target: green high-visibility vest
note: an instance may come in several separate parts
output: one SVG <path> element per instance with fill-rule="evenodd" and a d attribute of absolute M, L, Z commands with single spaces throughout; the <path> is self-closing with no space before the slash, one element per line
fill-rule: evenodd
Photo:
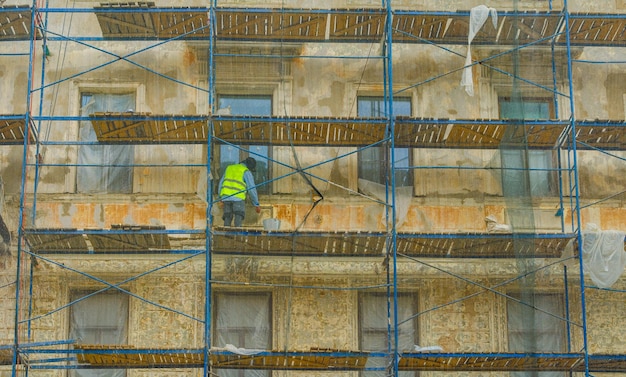
<path fill-rule="evenodd" d="M 249 170 L 245 165 L 241 164 L 234 164 L 227 167 L 224 174 L 224 178 L 220 194 L 221 197 L 229 197 L 233 196 L 242 199 L 240 200 L 245 200 L 246 196 L 246 191 L 245 191 L 247 187 L 244 180 L 244 176 L 245 172 Z"/>

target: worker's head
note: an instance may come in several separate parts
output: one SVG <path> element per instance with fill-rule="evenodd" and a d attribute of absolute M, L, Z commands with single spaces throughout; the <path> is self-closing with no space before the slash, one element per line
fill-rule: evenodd
<path fill-rule="evenodd" d="M 254 158 L 250 157 L 249 157 L 242 161 L 243 165 L 244 163 L 248 169 L 253 172 L 256 170 L 256 161 Z"/>

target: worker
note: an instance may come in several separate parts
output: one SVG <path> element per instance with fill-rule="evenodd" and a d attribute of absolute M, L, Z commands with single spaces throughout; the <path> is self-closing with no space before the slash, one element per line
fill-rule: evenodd
<path fill-rule="evenodd" d="M 248 194 L 251 201 L 254 206 L 257 213 L 260 213 L 260 208 L 257 191 L 255 185 L 254 178 L 251 172 L 254 172 L 256 168 L 256 159 L 249 157 L 239 163 L 230 165 L 227 167 L 219 183 L 219 194 L 222 203 L 224 226 L 230 226 L 234 217 L 234 226 L 239 227 L 242 225 L 245 215 L 245 201 Z"/>

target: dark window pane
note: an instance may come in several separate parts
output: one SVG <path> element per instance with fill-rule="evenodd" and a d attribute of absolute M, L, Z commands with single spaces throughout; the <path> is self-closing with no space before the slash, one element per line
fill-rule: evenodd
<path fill-rule="evenodd" d="M 268 116 L 272 115 L 272 97 L 269 95 L 219 95 L 218 108 L 223 109 L 230 108 L 230 113 L 233 115 L 249 115 Z"/>
<path fill-rule="evenodd" d="M 370 147 L 359 152 L 358 159 L 359 178 L 379 183 L 384 183 L 385 181 L 384 170 L 386 165 L 384 149 L 381 147 Z"/>
<path fill-rule="evenodd" d="M 544 119 L 550 119 L 550 104 L 547 99 L 545 100 L 526 100 L 516 101 L 509 99 L 504 99 L 500 101 L 500 106 L 501 118 L 506 119 L 527 119 L 531 120 Z"/>
<path fill-rule="evenodd" d="M 222 145 L 220 148 L 220 161 L 219 172 L 221 176 L 228 165 L 242 161 L 249 156 L 255 158 L 257 162 L 256 172 L 253 173 L 258 194 L 270 194 L 270 184 L 260 184 L 270 180 L 269 160 L 270 156 L 270 148 L 267 146 L 259 146 L 241 145 L 240 148 L 228 145 Z M 272 96 L 268 95 L 220 95 L 218 101 L 220 109 L 230 108 L 230 115 L 246 115 L 269 116 L 272 114 Z"/>
<path fill-rule="evenodd" d="M 501 149 L 501 158 L 503 170 L 502 176 L 503 194 L 507 196 L 547 196 L 553 193 L 552 185 L 552 150 L 529 150 L 522 145 L 518 148 Z M 500 116 L 504 119 L 549 119 L 551 115 L 551 104 L 550 99 L 525 99 L 515 100 L 508 98 L 500 98 Z"/>
<path fill-rule="evenodd" d="M 365 149 L 358 153 L 358 174 L 359 178 L 382 184 L 386 183 L 386 175 L 390 168 L 391 154 L 389 150 L 383 146 L 378 146 Z M 411 166 L 410 152 L 410 148 L 395 148 L 394 152 L 395 156 L 395 172 L 396 186 L 410 186 L 413 184 L 412 179 L 412 171 L 407 168 Z M 357 106 L 357 115 L 361 117 L 382 117 L 386 116 L 386 105 L 383 97 L 369 96 L 358 97 Z M 396 116 L 411 116 L 411 102 L 410 98 L 400 97 L 393 100 L 394 112 Z"/>

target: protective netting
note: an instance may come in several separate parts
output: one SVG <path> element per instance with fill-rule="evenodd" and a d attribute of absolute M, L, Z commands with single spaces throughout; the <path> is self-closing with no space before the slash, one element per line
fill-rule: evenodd
<path fill-rule="evenodd" d="M 285 364 L 290 351 L 327 350 L 352 357 L 360 351 L 375 353 L 364 365 L 350 365 L 369 376 L 416 375 L 417 371 L 398 371 L 398 354 L 434 352 L 569 352 L 566 294 L 568 276 L 534 253 L 540 248 L 539 232 L 570 233 L 578 229 L 564 226 L 562 192 L 571 191 L 575 181 L 562 188 L 560 146 L 530 142 L 529 124 L 567 118 L 564 68 L 548 64 L 563 57 L 543 44 L 530 54 L 522 44 L 549 29 L 554 13 L 530 14 L 514 0 L 502 10 L 483 5 L 464 10 L 439 9 L 443 2 L 425 2 L 434 9 L 414 9 L 410 0 L 372 6 L 372 1 L 344 1 L 341 5 L 360 4 L 356 9 L 326 9 L 329 3 L 293 1 L 273 2 L 269 9 L 256 9 L 260 2 L 238 2 L 237 8 L 222 7 L 214 29 L 206 27 L 214 9 L 157 9 L 167 2 L 100 4 L 97 12 L 51 11 L 51 36 L 88 34 L 77 49 L 72 39 L 52 38 L 45 55 L 47 80 L 62 87 L 43 94 L 42 148 L 28 167 L 27 192 L 44 200 L 25 209 L 43 230 L 27 240 L 44 252 L 62 253 L 61 262 L 33 255 L 39 264 L 23 265 L 35 279 L 32 298 L 25 285 L 19 306 L 25 317 L 41 315 L 33 321 L 35 337 L 111 347 L 116 363 L 123 358 L 112 349 L 125 346 L 203 348 L 246 356 L 277 352 L 274 362 Z M 624 270 L 623 234 L 590 229 L 583 234 L 586 269 L 597 286 L 610 287 Z M 224 224 L 221 188 L 228 167 L 255 158 L 254 181 L 261 205 L 250 203 L 251 191 L 235 193 L 244 198 L 243 227 Z M 283 373 L 243 365 L 214 368 L 217 376 L 266 376 Z M 122 376 L 116 365 L 108 371 L 76 370 L 73 375 Z M 38 289 L 50 285 L 62 293 L 38 304 Z M 60 322 L 40 332 L 40 319 Z M 25 340 L 32 323 L 21 322 Z M 264 220 L 276 220 L 277 227 L 267 227 Z M 36 301 L 32 315 L 27 299 Z M 213 31 L 221 35 L 209 44 Z"/>
<path fill-rule="evenodd" d="M 556 102 L 558 87 L 551 87 L 537 91 L 534 83 L 529 83 L 524 77 L 530 75 L 544 82 L 553 74 L 544 66 L 528 70 L 529 63 L 525 58 L 524 51 L 518 42 L 510 57 L 511 62 L 508 87 L 510 91 L 500 97 L 499 118 L 514 120 L 506 124 L 503 138 L 499 147 L 501 166 L 502 193 L 506 207 L 505 215 L 513 237 L 513 246 L 516 259 L 517 272 L 521 278 L 517 287 L 507 292 L 508 334 L 509 351 L 520 352 L 567 352 L 567 324 L 563 303 L 564 298 L 558 295 L 552 296 L 542 289 L 536 272 L 537 264 L 532 254 L 521 252 L 524 242 L 517 234 L 541 232 L 535 212 L 537 198 L 557 195 L 555 188 L 555 176 L 552 165 L 554 150 L 533 150 L 529 147 L 527 121 L 553 119 L 560 116 L 549 111 L 555 108 L 549 104 Z M 561 372 L 543 372 L 542 376 L 562 376 Z M 514 10 L 519 9 L 519 1 L 514 1 Z M 514 375 L 526 376 L 523 372 Z M 520 22 L 513 18 L 512 23 Z"/>

